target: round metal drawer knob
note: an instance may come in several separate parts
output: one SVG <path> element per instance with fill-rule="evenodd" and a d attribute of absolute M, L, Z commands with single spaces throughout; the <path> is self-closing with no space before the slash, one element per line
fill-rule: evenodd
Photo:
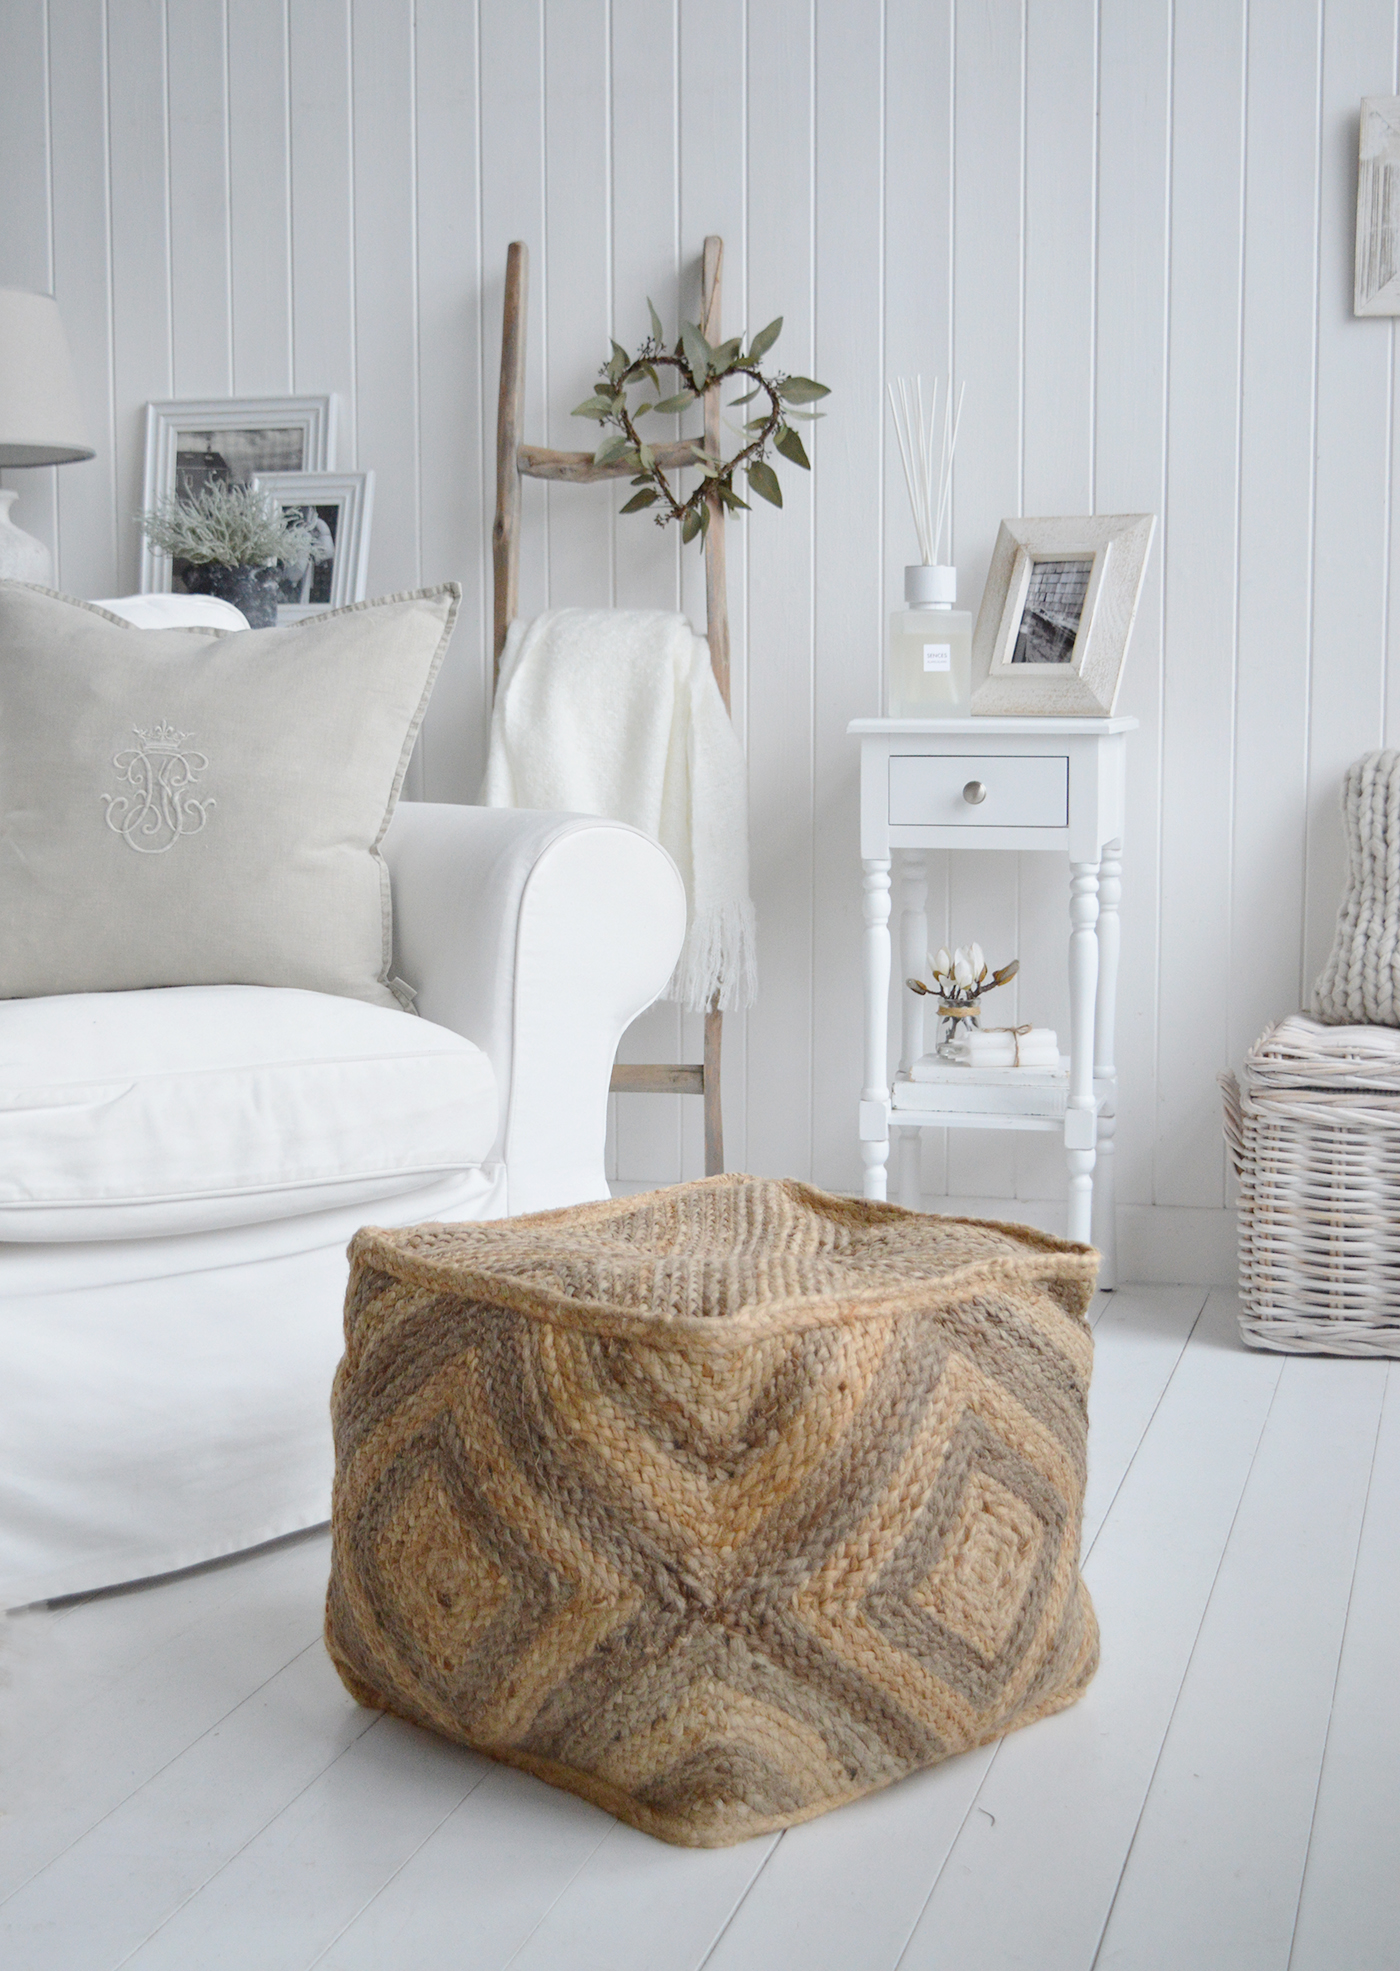
<path fill-rule="evenodd" d="M 972 806 L 980 804 L 986 799 L 987 791 L 986 784 L 979 780 L 970 780 L 962 789 L 964 801 Z"/>

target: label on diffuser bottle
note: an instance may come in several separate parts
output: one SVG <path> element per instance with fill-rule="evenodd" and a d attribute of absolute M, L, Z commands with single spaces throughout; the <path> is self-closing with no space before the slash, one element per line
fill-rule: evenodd
<path fill-rule="evenodd" d="M 952 667 L 952 648 L 950 643 L 932 643 L 926 642 L 923 646 L 923 669 L 926 673 L 935 672 L 949 673 Z"/>

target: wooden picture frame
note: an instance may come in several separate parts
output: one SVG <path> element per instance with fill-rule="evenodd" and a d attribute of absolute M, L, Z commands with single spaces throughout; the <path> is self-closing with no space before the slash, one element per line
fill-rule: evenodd
<path fill-rule="evenodd" d="M 1001 523 L 972 639 L 972 715 L 1109 716 L 1114 708 L 1156 520 L 1152 514 L 1013 519 Z"/>
<path fill-rule="evenodd" d="M 330 395 L 261 398 L 157 401 L 147 405 L 143 508 L 150 511 L 168 497 L 210 477 L 246 484 L 261 471 L 323 472 L 331 468 L 335 443 L 335 399 Z M 140 584 L 141 593 L 170 593 L 177 573 L 170 557 L 157 551 L 143 537 Z"/>
<path fill-rule="evenodd" d="M 282 472 L 254 474 L 252 485 L 273 494 L 285 508 L 296 508 L 314 529 L 317 525 L 329 535 L 332 552 L 329 562 L 311 563 L 303 573 L 286 573 L 279 584 L 278 621 L 289 622 L 320 614 L 365 599 L 375 474 L 370 471 L 355 473 Z"/>

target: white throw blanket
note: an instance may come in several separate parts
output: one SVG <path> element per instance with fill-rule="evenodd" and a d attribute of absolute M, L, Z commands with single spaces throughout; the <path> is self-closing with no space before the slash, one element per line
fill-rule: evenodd
<path fill-rule="evenodd" d="M 706 642 L 675 612 L 567 609 L 511 624 L 501 663 L 482 804 L 597 814 L 631 824 L 659 841 L 675 860 L 685 882 L 688 905 L 687 939 L 665 996 L 697 1011 L 747 1007 L 756 993 L 754 913 L 749 891 L 745 760 L 714 679 Z"/>

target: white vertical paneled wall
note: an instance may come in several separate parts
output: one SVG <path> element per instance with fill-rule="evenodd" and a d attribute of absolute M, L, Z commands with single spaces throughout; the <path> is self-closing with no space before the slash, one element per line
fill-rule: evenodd
<path fill-rule="evenodd" d="M 1136 716 L 1125 892 L 1118 1173 L 1129 1265 L 1158 1276 L 1211 1277 L 1229 1261 L 1227 1194 L 1214 1081 L 1268 1019 L 1297 1005 L 1326 951 L 1343 864 L 1336 787 L 1348 761 L 1395 734 L 1400 705 L 1394 330 L 1349 313 L 1358 98 L 1396 89 L 1397 0 L 475 0 L 4 0 L 0 29 L 0 282 L 57 292 L 74 346 L 98 455 L 89 465 L 12 476 L 25 522 L 53 544 L 62 585 L 87 596 L 135 586 L 143 403 L 152 396 L 334 391 L 341 401 L 341 464 L 377 470 L 372 590 L 457 577 L 468 600 L 416 763 L 415 792 L 470 800 L 481 769 L 487 699 L 492 442 L 503 259 L 514 236 L 532 248 L 528 428 L 553 444 L 585 441 L 568 418 L 612 336 L 638 336 L 650 294 L 668 319 L 696 311 L 702 236 L 724 234 L 728 328 L 786 316 L 781 358 L 833 386 L 810 482 L 785 469 L 786 510 L 757 512 L 732 534 L 735 717 L 748 746 L 764 990 L 748 1021 L 731 1020 L 725 1115 L 732 1163 L 853 1187 L 858 1014 L 855 756 L 845 722 L 879 707 L 882 622 L 914 544 L 881 404 L 888 374 L 953 369 L 968 388 L 952 525 L 964 601 L 974 607 L 1003 514 L 1152 509 L 1163 516 L 1123 694 Z M 529 485 L 525 498 L 524 601 L 703 607 L 697 558 L 640 519 L 617 519 L 618 492 Z M 1023 958 L 1011 1013 L 1065 1024 L 1063 868 L 1047 857 L 934 857 L 929 908 L 936 933 Z M 923 1146 L 929 1195 L 1014 1200 L 1050 1220 L 1064 1180 L 1051 1142 L 967 1136 Z M 613 1165 L 621 1181 L 670 1181 L 700 1166 L 698 1105 L 631 1097 L 614 1104 Z M 658 1007 L 627 1040 L 634 1059 L 696 1052 L 695 1023 Z"/>

